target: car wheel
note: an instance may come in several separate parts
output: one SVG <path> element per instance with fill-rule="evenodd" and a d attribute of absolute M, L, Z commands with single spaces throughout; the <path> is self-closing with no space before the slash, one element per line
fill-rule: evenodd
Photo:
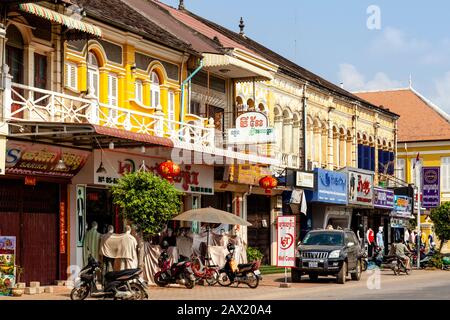
<path fill-rule="evenodd" d="M 313 281 L 317 281 L 318 279 L 318 275 L 316 274 L 310 274 L 308 275 L 310 280 Z"/>
<path fill-rule="evenodd" d="M 352 280 L 354 280 L 359 281 L 361 277 L 361 271 L 362 267 L 361 266 L 361 260 L 358 260 L 357 263 L 356 269 L 355 273 L 352 273 L 351 276 Z"/>
<path fill-rule="evenodd" d="M 292 268 L 291 271 L 291 278 L 293 283 L 296 283 L 301 282 L 301 278 L 302 274 L 299 269 Z"/>
<path fill-rule="evenodd" d="M 341 284 L 345 284 L 346 280 L 347 270 L 347 262 L 344 261 L 342 266 L 337 276 L 337 283 Z"/>

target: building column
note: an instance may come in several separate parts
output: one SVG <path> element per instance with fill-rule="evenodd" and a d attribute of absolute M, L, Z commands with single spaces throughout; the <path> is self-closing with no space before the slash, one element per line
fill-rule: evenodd
<path fill-rule="evenodd" d="M 374 184 L 378 186 L 379 178 L 378 172 L 379 168 L 378 148 L 379 148 L 377 141 L 378 141 L 378 130 L 380 126 L 379 122 L 376 122 L 374 125 L 374 153 L 375 151 L 374 159 L 375 163 L 374 170 L 375 171 L 374 178 Z"/>
<path fill-rule="evenodd" d="M 328 160 L 327 167 L 329 170 L 333 170 L 333 160 L 334 156 L 333 143 L 333 127 L 331 118 L 331 114 L 334 109 L 333 107 L 329 107 L 328 112 L 328 120 L 327 118 L 328 126 Z"/>

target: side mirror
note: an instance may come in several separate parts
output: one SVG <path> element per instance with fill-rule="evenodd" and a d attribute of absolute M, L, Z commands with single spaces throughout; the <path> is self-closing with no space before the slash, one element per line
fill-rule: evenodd
<path fill-rule="evenodd" d="M 297 247 L 301 245 L 301 241 L 298 241 L 297 246 Z"/>

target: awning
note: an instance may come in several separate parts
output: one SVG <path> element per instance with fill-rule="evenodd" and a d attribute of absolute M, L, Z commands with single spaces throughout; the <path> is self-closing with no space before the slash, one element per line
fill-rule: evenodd
<path fill-rule="evenodd" d="M 91 34 L 97 37 L 101 37 L 102 33 L 100 28 L 88 23 L 82 22 L 73 18 L 64 15 L 52 10 L 48 9 L 36 4 L 30 3 L 23 3 L 19 5 L 20 10 L 40 17 L 63 25 L 70 29 L 75 29 L 87 33 Z"/>
<path fill-rule="evenodd" d="M 228 55 L 213 54 L 205 53 L 203 61 L 204 63 L 204 68 L 230 78 L 258 78 L 262 80 L 272 80 L 273 76 L 270 72 L 262 69 L 249 63 Z"/>

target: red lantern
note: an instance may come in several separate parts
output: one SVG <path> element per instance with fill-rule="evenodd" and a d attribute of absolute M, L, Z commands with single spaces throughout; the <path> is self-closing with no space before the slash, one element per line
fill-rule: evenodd
<path fill-rule="evenodd" d="M 265 193 L 270 194 L 272 189 L 278 186 L 278 180 L 271 176 L 266 176 L 262 178 L 261 178 L 259 182 L 260 187 L 264 189 L 265 189 Z"/>
<path fill-rule="evenodd" d="M 158 166 L 158 171 L 161 176 L 171 182 L 174 180 L 172 179 L 176 177 L 180 174 L 181 170 L 179 166 L 170 160 L 163 162 Z"/>

